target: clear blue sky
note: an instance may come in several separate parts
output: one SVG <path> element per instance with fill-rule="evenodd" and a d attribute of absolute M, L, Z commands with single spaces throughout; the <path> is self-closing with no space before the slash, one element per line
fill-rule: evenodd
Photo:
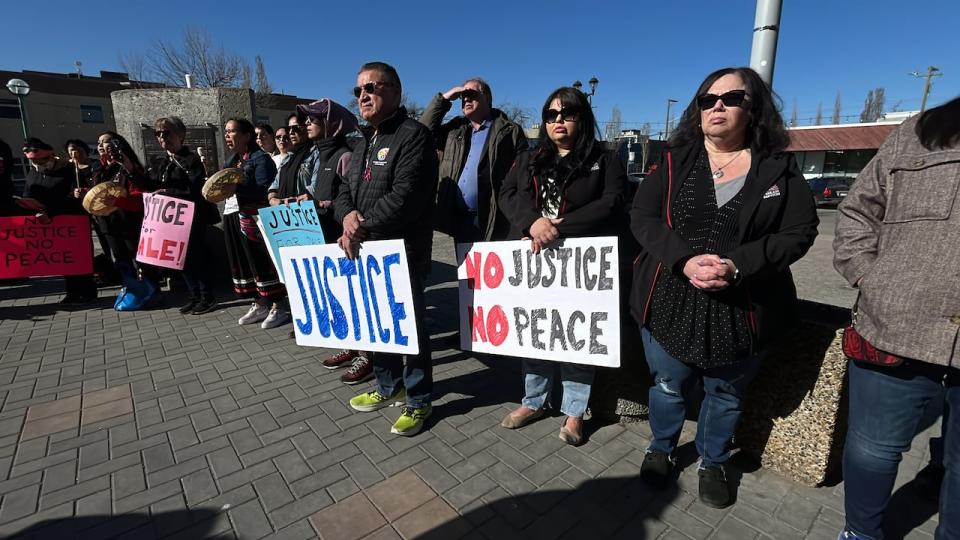
<path fill-rule="evenodd" d="M 637 127 L 649 120 L 655 131 L 663 126 L 667 97 L 687 104 L 702 77 L 717 67 L 748 64 L 755 10 L 754 0 L 649 2 L 636 0 L 563 1 L 407 2 L 368 0 L 361 2 L 234 2 L 228 10 L 219 2 L 190 1 L 94 3 L 83 9 L 74 1 L 45 1 L 42 18 L 25 2 L 12 2 L 3 7 L 6 23 L 0 37 L 0 69 L 72 72 L 75 60 L 81 60 L 85 73 L 119 69 L 118 53 L 125 50 L 145 50 L 157 37 L 176 38 L 187 24 L 207 29 L 218 43 L 251 59 L 260 53 L 274 88 L 290 94 L 347 101 L 359 64 L 372 60 L 384 60 L 398 67 L 407 94 L 422 106 L 435 94 L 475 74 L 486 78 L 493 87 L 496 102 L 508 101 L 538 112 L 548 92 L 559 86 L 596 76 L 600 81 L 594 101 L 599 121 L 608 121 L 614 104 L 621 108 L 624 128 Z M 841 93 L 844 115 L 859 115 L 868 89 L 885 87 L 887 108 L 918 109 L 924 82 L 906 74 L 936 64 L 945 75 L 935 79 L 929 102 L 936 105 L 960 94 L 960 3 L 956 0 L 784 0 L 774 87 L 784 101 L 784 118 L 789 118 L 795 99 L 800 119 L 814 117 L 819 102 L 829 120 L 837 92 Z"/>

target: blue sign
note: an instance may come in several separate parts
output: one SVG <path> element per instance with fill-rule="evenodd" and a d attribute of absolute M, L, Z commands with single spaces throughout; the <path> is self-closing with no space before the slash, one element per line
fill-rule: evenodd
<path fill-rule="evenodd" d="M 272 259 L 281 280 L 285 282 L 283 268 L 280 262 L 279 248 L 283 247 L 317 245 L 326 244 L 315 206 L 311 200 L 298 203 L 284 204 L 262 208 L 259 211 L 261 228 Z"/>

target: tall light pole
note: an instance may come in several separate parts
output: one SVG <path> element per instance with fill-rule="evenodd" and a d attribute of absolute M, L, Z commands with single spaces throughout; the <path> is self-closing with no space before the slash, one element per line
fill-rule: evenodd
<path fill-rule="evenodd" d="M 15 78 L 8 81 L 6 85 L 7 89 L 17 97 L 21 119 L 21 123 L 24 139 L 29 138 L 29 132 L 28 123 L 24 99 L 30 93 L 30 86 L 25 80 Z M 26 160 L 22 158 L 21 162 L 24 175 L 25 177 L 27 173 L 27 169 Z"/>
<path fill-rule="evenodd" d="M 782 0 L 757 0 L 751 55 L 750 67 L 756 71 L 767 85 L 772 88 L 772 83 L 776 54 L 781 15 Z"/>
<path fill-rule="evenodd" d="M 594 75 L 588 82 L 590 89 L 590 93 L 586 94 L 588 99 L 588 103 L 592 106 L 592 98 L 594 95 L 599 81 Z M 582 91 L 583 84 L 580 80 L 576 80 L 572 85 L 575 89 Z"/>
<path fill-rule="evenodd" d="M 935 66 L 928 66 L 925 76 L 917 71 L 908 74 L 918 78 L 926 78 L 922 99 L 920 111 L 921 115 L 925 110 L 928 96 L 932 86 L 932 78 L 943 76 L 939 69 Z"/>
<path fill-rule="evenodd" d="M 677 103 L 677 100 L 671 99 L 668 98 L 667 103 L 667 111 L 664 131 L 664 135 L 663 139 L 664 141 L 668 140 L 669 136 L 670 126 L 670 115 L 671 107 L 673 103 Z"/>

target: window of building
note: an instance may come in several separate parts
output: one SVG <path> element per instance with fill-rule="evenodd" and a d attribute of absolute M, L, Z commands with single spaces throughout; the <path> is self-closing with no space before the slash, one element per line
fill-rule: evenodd
<path fill-rule="evenodd" d="M 93 105 L 80 105 L 81 115 L 81 119 L 83 123 L 91 123 L 100 124 L 104 123 L 104 114 L 101 106 Z"/>
<path fill-rule="evenodd" d="M 0 99 L 0 118 L 7 119 L 15 119 L 19 120 L 21 117 L 17 100 L 13 99 Z"/>

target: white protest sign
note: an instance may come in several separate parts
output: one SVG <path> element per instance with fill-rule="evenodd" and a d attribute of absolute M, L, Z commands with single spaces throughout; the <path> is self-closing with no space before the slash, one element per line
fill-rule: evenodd
<path fill-rule="evenodd" d="M 403 240 L 363 242 L 358 259 L 349 259 L 337 244 L 280 247 L 279 251 L 295 330 L 297 345 L 406 354 L 417 354 L 419 349 L 406 252 Z"/>
<path fill-rule="evenodd" d="M 552 248 L 532 253 L 530 240 L 465 244 L 457 244 L 461 349 L 479 352 L 610 367 L 620 366 L 620 308 L 618 262 L 618 245 L 616 237 L 565 239 Z"/>

